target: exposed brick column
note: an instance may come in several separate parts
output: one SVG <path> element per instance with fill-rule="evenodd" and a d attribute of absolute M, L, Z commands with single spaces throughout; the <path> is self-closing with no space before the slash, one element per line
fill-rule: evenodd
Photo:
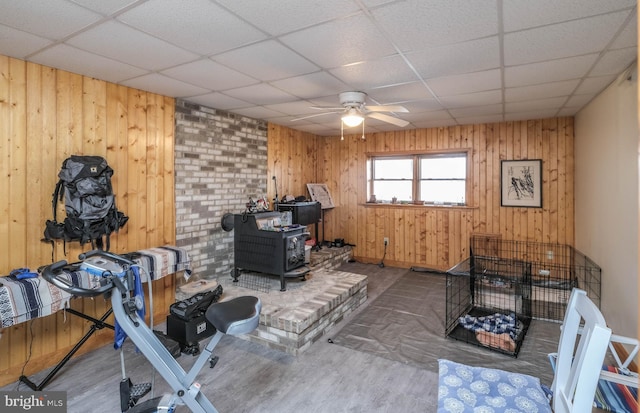
<path fill-rule="evenodd" d="M 188 249 L 194 274 L 202 278 L 216 278 L 220 276 L 229 276 L 233 263 L 233 231 L 225 232 L 221 227 L 222 216 L 227 212 L 242 213 L 250 197 L 254 199 L 267 194 L 267 123 L 262 121 L 183 101 L 177 99 L 175 118 L 175 144 L 176 232 L 177 246 Z"/>

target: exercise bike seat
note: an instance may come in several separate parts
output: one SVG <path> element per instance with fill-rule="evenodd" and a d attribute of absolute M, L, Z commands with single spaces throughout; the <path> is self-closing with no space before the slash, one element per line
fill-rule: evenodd
<path fill-rule="evenodd" d="M 261 308 L 261 302 L 259 298 L 252 296 L 240 296 L 227 301 L 218 302 L 209 306 L 205 314 L 206 319 L 219 331 L 225 334 L 234 335 L 246 334 L 256 329 L 258 325 Z"/>

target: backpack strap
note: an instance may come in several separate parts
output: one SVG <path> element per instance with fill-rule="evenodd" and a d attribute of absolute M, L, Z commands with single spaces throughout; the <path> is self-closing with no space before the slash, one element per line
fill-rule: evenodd
<path fill-rule="evenodd" d="M 64 191 L 63 182 L 61 178 L 57 183 L 52 197 L 52 211 L 53 221 L 57 223 L 57 210 L 56 206 L 57 206 L 58 199 L 59 197 L 61 202 L 63 201 L 64 193 Z"/>

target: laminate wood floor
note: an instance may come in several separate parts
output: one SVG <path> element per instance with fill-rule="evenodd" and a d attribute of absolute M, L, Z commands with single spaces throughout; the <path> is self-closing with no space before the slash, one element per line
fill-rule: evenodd
<path fill-rule="evenodd" d="M 436 412 L 438 373 L 409 364 L 390 360 L 340 346 L 327 341 L 380 294 L 408 270 L 389 267 L 381 268 L 374 264 L 346 263 L 339 270 L 369 275 L 369 300 L 306 351 L 297 357 L 231 336 L 224 336 L 214 352 L 221 358 L 214 369 L 204 368 L 198 376 L 203 392 L 220 412 L 272 412 L 276 413 L 299 412 Z M 71 360 L 44 390 L 67 392 L 69 412 L 119 412 L 120 358 L 110 344 L 94 351 Z M 137 353 L 128 340 L 125 352 L 128 375 L 134 383 L 151 381 L 152 368 L 143 356 Z M 182 354 L 177 360 L 187 371 L 197 357 Z M 161 377 L 156 373 L 156 395 L 170 390 Z M 2 389 L 6 390 L 28 390 L 24 384 L 13 383 Z M 30 378 L 38 383 L 48 372 L 44 371 Z M 187 412 L 185 407 L 178 412 Z"/>

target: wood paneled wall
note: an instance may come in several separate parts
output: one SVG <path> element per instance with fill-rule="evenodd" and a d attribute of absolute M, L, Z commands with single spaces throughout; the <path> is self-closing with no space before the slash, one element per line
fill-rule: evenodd
<path fill-rule="evenodd" d="M 317 147 L 318 136 L 312 134 L 295 130 L 278 125 L 269 122 L 268 126 L 267 149 L 267 169 L 268 177 L 267 194 L 270 204 L 275 197 L 276 189 L 272 178 L 276 176 L 278 196 L 280 199 L 286 195 L 298 196 L 303 195 L 309 197 L 306 183 L 316 183 Z M 315 238 L 315 231 L 314 226 L 308 227 Z"/>
<path fill-rule="evenodd" d="M 113 183 L 117 206 L 129 216 L 127 225 L 111 238 L 111 251 L 118 253 L 175 243 L 174 136 L 174 99 L 168 98 L 11 58 L 0 56 L 0 175 L 0 248 L 0 274 L 7 274 L 12 268 L 27 267 L 35 269 L 52 261 L 52 246 L 41 241 L 46 220 L 52 218 L 51 198 L 63 160 L 72 154 L 104 156 L 114 170 Z M 3 329 L 0 341 L 0 385 L 16 380 L 28 358 L 25 375 L 55 364 L 60 356 L 66 353 L 86 331 L 88 322 L 62 312 L 56 314 Z M 174 301 L 175 283 L 171 276 L 154 283 L 154 304 L 156 315 L 166 314 L 169 304 Z M 100 315 L 109 307 L 102 298 L 71 300 L 72 307 L 93 315 Z M 57 242 L 53 251 L 54 260 L 77 261 L 78 253 L 91 247 L 68 242 L 65 255 L 63 243 Z M 83 351 L 112 340 L 112 330 L 103 330 L 85 345 Z M 58 204 L 58 217 L 64 217 L 64 207 Z"/>
<path fill-rule="evenodd" d="M 446 270 L 468 255 L 469 236 L 474 233 L 499 234 L 505 239 L 574 244 L 574 199 L 573 194 L 574 146 L 573 118 L 554 118 L 548 119 L 423 129 L 368 134 L 363 142 L 360 135 L 348 135 L 343 142 L 339 137 L 317 137 L 317 165 L 316 182 L 327 183 L 337 208 L 325 212 L 326 239 L 344 238 L 346 242 L 355 244 L 354 254 L 357 259 L 366 262 L 379 262 L 384 254 L 383 237 L 389 238 L 385 259 L 386 264 L 406 267 L 415 266 Z M 439 150 L 453 148 L 469 148 L 472 158 L 472 193 L 467 207 L 435 207 L 404 205 L 366 205 L 366 154 L 422 150 Z M 500 207 L 500 161 L 512 159 L 542 159 L 543 208 Z M 279 153 L 279 159 L 286 164 L 277 166 L 284 173 L 300 173 L 312 179 L 314 174 L 304 171 L 312 166 L 311 161 L 300 163 L 297 152 L 288 152 L 298 137 L 287 128 L 271 125 L 269 131 L 269 151 Z M 289 137 L 286 141 L 271 140 L 273 134 Z M 281 147 L 271 147 L 281 142 Z"/>

